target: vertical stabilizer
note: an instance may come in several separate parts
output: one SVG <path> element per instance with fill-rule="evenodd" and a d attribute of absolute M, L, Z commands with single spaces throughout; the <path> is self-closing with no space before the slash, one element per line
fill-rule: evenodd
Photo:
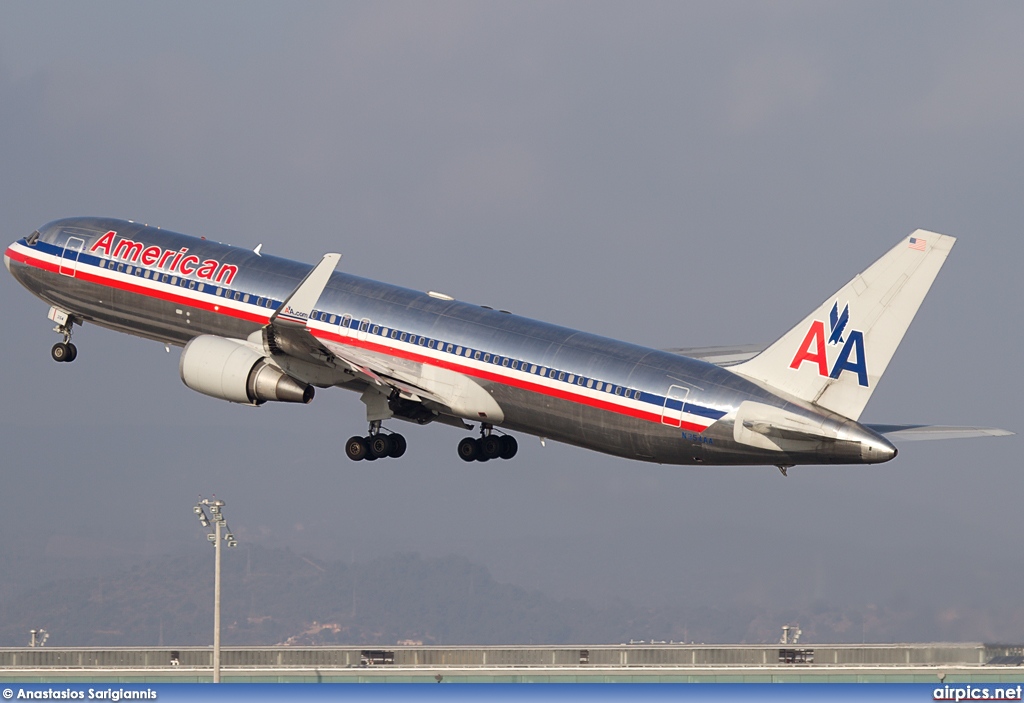
<path fill-rule="evenodd" d="M 730 367 L 733 371 L 855 420 L 859 417 L 955 242 L 956 238 L 918 229 L 824 302 L 801 322 L 768 348 L 749 361 Z"/>

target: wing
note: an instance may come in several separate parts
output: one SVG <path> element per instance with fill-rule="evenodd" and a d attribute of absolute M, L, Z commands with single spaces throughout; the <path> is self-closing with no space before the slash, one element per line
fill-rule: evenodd
<path fill-rule="evenodd" d="M 1007 436 L 1014 435 L 1014 432 L 996 428 L 945 426 L 937 425 L 899 425 L 865 424 L 866 427 L 895 441 L 917 441 L 947 439 L 956 439 L 982 437 Z"/>
<path fill-rule="evenodd" d="M 340 254 L 326 254 L 273 315 L 262 331 L 264 345 L 273 354 L 287 356 L 317 367 L 341 368 L 352 374 L 348 380 L 362 380 L 373 394 L 391 400 L 422 404 L 431 411 L 456 417 L 495 423 L 503 421 L 503 412 L 488 392 L 472 379 L 465 375 L 388 354 L 386 350 L 374 349 L 358 338 L 357 330 L 341 330 L 340 340 L 336 326 L 330 334 L 322 323 L 310 321 L 310 317 L 340 258 Z M 292 372 L 302 375 L 294 366 L 289 366 Z"/>
<path fill-rule="evenodd" d="M 704 347 L 700 348 L 673 348 L 661 350 L 671 353 L 708 362 L 720 366 L 728 366 L 746 361 L 754 357 L 764 349 L 764 345 L 738 345 L 734 346 Z"/>

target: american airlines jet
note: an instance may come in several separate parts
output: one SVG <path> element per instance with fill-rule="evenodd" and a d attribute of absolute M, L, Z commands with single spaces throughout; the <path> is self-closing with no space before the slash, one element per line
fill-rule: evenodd
<path fill-rule="evenodd" d="M 767 348 L 656 350 L 537 321 L 457 300 L 441 293 L 415 291 L 335 271 L 341 255 L 328 253 L 314 266 L 128 221 L 94 218 L 58 219 L 8 247 L 4 264 L 23 286 L 50 305 L 49 315 L 62 339 L 51 350 L 54 361 L 73 362 L 78 352 L 71 340 L 74 326 L 89 323 L 182 347 L 179 369 L 182 380 L 191 389 L 225 401 L 255 405 L 271 402 L 310 403 L 316 388 L 339 387 L 356 392 L 366 407 L 368 434 L 349 438 L 344 450 L 353 461 L 398 458 L 406 452 L 406 439 L 382 424 L 393 419 L 421 424 L 440 422 L 480 434 L 461 439 L 456 450 L 465 462 L 513 458 L 518 446 L 511 430 L 631 459 L 670 464 L 775 465 L 783 472 L 797 464 L 874 464 L 895 458 L 899 440 L 1008 435 L 1008 431 L 984 428 L 860 423 L 860 416 L 955 241 L 954 237 L 918 230 L 853 279 Z"/>

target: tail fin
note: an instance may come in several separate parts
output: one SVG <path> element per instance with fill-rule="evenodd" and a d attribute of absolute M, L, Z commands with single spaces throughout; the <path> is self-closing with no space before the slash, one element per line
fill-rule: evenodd
<path fill-rule="evenodd" d="M 955 242 L 954 237 L 918 229 L 823 303 L 795 327 L 754 358 L 729 369 L 852 419 L 858 419 Z"/>

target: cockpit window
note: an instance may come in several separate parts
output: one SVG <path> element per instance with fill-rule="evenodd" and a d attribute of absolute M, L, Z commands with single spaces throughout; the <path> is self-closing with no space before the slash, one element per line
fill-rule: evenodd
<path fill-rule="evenodd" d="M 40 231 L 36 230 L 26 238 L 26 243 L 30 246 L 35 246 L 40 236 Z"/>

